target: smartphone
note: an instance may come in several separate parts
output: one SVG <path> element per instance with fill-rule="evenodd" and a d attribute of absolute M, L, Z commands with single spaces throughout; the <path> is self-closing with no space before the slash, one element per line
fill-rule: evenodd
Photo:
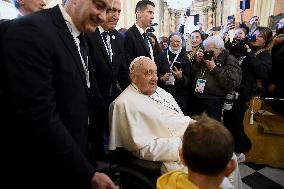
<path fill-rule="evenodd" d="M 172 69 L 175 70 L 174 67 L 176 67 L 179 71 L 182 67 L 182 66 L 181 62 L 175 61 L 173 64 Z"/>
<path fill-rule="evenodd" d="M 231 15 L 227 17 L 227 23 L 234 24 L 235 24 L 235 16 L 233 15 Z"/>
<path fill-rule="evenodd" d="M 250 9 L 250 0 L 241 0 L 240 3 L 240 9 L 244 10 L 249 9 Z"/>
<path fill-rule="evenodd" d="M 221 30 L 221 26 L 217 26 L 219 27 L 214 27 L 213 26 L 212 31 L 220 31 Z"/>
<path fill-rule="evenodd" d="M 187 36 L 185 43 L 186 41 L 186 52 L 188 52 L 192 51 L 192 48 L 190 35 L 188 35 L 188 38 Z"/>

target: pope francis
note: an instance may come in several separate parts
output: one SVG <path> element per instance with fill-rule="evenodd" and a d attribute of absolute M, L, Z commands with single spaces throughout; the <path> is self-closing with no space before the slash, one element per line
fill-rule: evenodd
<path fill-rule="evenodd" d="M 163 165 L 161 169 L 163 173 L 170 170 L 187 170 L 180 161 L 179 153 L 178 151 L 182 144 L 182 136 L 190 122 L 195 121 L 188 116 L 185 116 L 171 94 L 162 89 L 157 86 L 157 68 L 155 62 L 149 58 L 142 56 L 134 59 L 130 65 L 130 75 L 131 83 L 110 106 L 109 116 L 110 120 L 110 128 L 109 149 L 114 151 L 117 147 L 121 147 L 131 152 L 138 158 L 151 161 L 162 161 Z M 240 179 L 238 169 L 230 181 L 236 187 L 232 187 L 228 179 L 224 180 L 225 188 L 241 188 L 237 186 Z"/>

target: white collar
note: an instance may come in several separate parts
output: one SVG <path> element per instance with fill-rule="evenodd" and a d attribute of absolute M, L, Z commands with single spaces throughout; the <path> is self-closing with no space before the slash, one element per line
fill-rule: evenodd
<path fill-rule="evenodd" d="M 131 85 L 135 90 L 136 91 L 140 94 L 151 97 L 155 95 L 156 91 L 151 95 L 147 95 L 141 92 L 141 91 L 138 87 L 137 85 L 132 82 L 131 81 Z M 158 88 L 158 87 L 157 86 L 157 88 Z"/>
<path fill-rule="evenodd" d="M 144 32 L 143 28 L 139 27 L 141 26 L 137 26 L 139 25 L 135 23 L 136 26 L 141 35 L 147 32 L 146 31 L 146 29 Z"/>
<path fill-rule="evenodd" d="M 100 34 L 101 34 L 105 31 L 108 31 L 106 30 L 105 30 L 101 27 L 103 26 L 98 26 Z"/>
<path fill-rule="evenodd" d="M 179 54 L 180 53 L 182 48 L 180 48 L 177 50 L 176 51 L 174 50 L 169 46 L 169 51 L 173 53 L 174 54 Z"/>
<path fill-rule="evenodd" d="M 63 6 L 60 3 L 59 7 L 65 21 L 69 30 L 73 37 L 74 36 L 76 39 L 80 34 L 80 33 L 78 29 L 76 27 L 73 21 L 72 20 L 72 19 Z"/>
<path fill-rule="evenodd" d="M 143 94 L 139 88 L 138 89 L 137 85 L 132 82 L 131 81 L 131 85 L 138 93 Z"/>

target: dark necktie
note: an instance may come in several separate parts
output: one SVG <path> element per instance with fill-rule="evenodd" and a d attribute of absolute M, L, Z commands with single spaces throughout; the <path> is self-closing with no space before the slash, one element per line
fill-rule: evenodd
<path fill-rule="evenodd" d="M 148 51 L 149 53 L 150 51 L 150 49 L 147 35 L 148 34 L 144 33 L 142 34 L 144 41 L 144 42 Z"/>
<path fill-rule="evenodd" d="M 87 42 L 85 38 L 84 34 L 81 33 L 77 38 L 79 39 L 80 43 L 79 42 L 80 49 L 80 53 L 82 57 L 83 61 L 83 68 L 85 73 L 86 81 L 88 88 L 90 88 L 90 84 L 89 71 L 89 67 L 90 65 L 88 63 L 88 53 L 89 51 Z"/>
<path fill-rule="evenodd" d="M 81 33 L 77 38 L 78 38 L 80 42 L 79 44 L 80 48 L 80 52 L 86 66 L 89 66 L 87 65 L 88 63 L 88 59 L 87 61 L 88 53 L 88 48 L 86 40 L 84 36 L 85 35 Z"/>

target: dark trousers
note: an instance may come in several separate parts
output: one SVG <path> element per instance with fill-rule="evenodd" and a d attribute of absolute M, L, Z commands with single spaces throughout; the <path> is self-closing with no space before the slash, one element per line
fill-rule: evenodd
<path fill-rule="evenodd" d="M 109 141 L 109 133 L 110 135 L 109 126 L 108 107 L 116 97 L 117 96 L 109 96 L 106 100 L 106 106 L 105 110 L 101 110 L 93 112 L 94 119 L 94 123 L 90 126 L 89 131 L 89 147 L 88 156 L 91 163 L 92 161 L 93 165 L 96 165 L 96 160 L 104 160 L 106 159 L 106 155 L 105 146 L 107 146 Z"/>
<path fill-rule="evenodd" d="M 226 127 L 231 133 L 232 134 L 235 141 L 235 150 L 233 150 L 237 153 L 243 153 L 248 152 L 251 148 L 251 142 L 249 138 L 247 136 L 244 131 L 243 119 L 247 108 L 246 103 L 244 100 L 237 100 L 239 99 L 235 100 L 233 106 L 231 110 L 224 110 L 223 116 L 223 120 L 224 124 Z"/>
<path fill-rule="evenodd" d="M 216 120 L 221 121 L 222 111 L 223 103 L 224 101 L 222 97 L 218 97 L 214 98 L 215 97 L 210 98 L 206 98 L 194 97 L 192 101 L 192 115 L 198 115 L 204 112 L 208 114 L 208 116 L 209 116 L 216 119 Z"/>

